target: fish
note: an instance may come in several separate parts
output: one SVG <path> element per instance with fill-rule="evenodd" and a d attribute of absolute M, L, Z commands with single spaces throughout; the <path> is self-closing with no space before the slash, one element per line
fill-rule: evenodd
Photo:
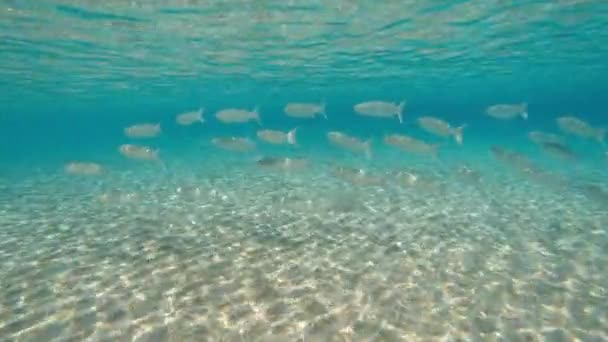
<path fill-rule="evenodd" d="M 419 176 L 413 173 L 405 171 L 401 172 L 400 171 L 399 175 L 404 184 L 410 186 L 415 185 L 419 180 Z"/>
<path fill-rule="evenodd" d="M 398 148 L 407 152 L 422 154 L 431 154 L 435 156 L 437 155 L 439 144 L 430 144 L 425 142 L 406 135 L 391 134 L 384 137 L 384 142 L 387 144 Z"/>
<path fill-rule="evenodd" d="M 430 190 L 439 186 L 438 182 L 432 177 L 427 176 L 423 176 L 419 173 L 416 173 L 408 171 L 398 171 L 397 174 L 392 176 L 398 181 L 399 184 L 409 187 L 425 188 L 426 190 Z"/>
<path fill-rule="evenodd" d="M 570 160 L 576 158 L 576 154 L 566 145 L 558 142 L 544 142 L 540 144 L 540 145 L 543 150 L 550 155 L 562 159 Z"/>
<path fill-rule="evenodd" d="M 296 145 L 297 143 L 296 137 L 297 129 L 296 127 L 288 132 L 267 129 L 263 130 L 259 130 L 257 133 L 258 138 L 268 143 L 273 144 L 287 144 Z"/>
<path fill-rule="evenodd" d="M 220 121 L 224 123 L 245 123 L 254 120 L 261 126 L 260 114 L 259 116 L 258 107 L 255 107 L 253 110 L 249 111 L 250 110 L 232 108 L 224 109 L 216 112 L 216 118 Z"/>
<path fill-rule="evenodd" d="M 525 121 L 528 117 L 528 106 L 525 102 L 520 104 L 501 104 L 493 105 L 487 108 L 485 112 L 487 115 L 497 119 L 504 119 L 502 120 L 512 119 L 516 117 L 522 117 Z"/>
<path fill-rule="evenodd" d="M 248 138 L 236 137 L 218 137 L 211 140 L 214 145 L 223 149 L 232 151 L 241 152 L 247 152 L 255 149 L 255 143 Z"/>
<path fill-rule="evenodd" d="M 275 157 L 271 157 L 267 156 L 261 158 L 256 161 L 256 164 L 260 167 L 270 169 L 281 170 L 285 171 L 290 170 L 299 170 L 305 168 L 309 163 L 307 159 L 301 158 Z"/>
<path fill-rule="evenodd" d="M 481 172 L 478 170 L 472 168 L 467 165 L 461 165 L 457 170 L 457 174 L 463 178 L 470 181 L 479 182 L 481 178 Z"/>
<path fill-rule="evenodd" d="M 127 137 L 134 138 L 152 138 L 158 136 L 161 132 L 161 128 L 159 123 L 144 123 L 140 124 L 136 124 L 128 127 L 124 129 L 124 133 Z"/>
<path fill-rule="evenodd" d="M 540 131 L 532 131 L 527 134 L 529 140 L 537 144 L 550 143 L 561 143 L 563 139 L 561 137 L 556 134 L 552 133 L 548 133 Z"/>
<path fill-rule="evenodd" d="M 426 117 L 421 117 L 416 120 L 418 124 L 421 128 L 430 133 L 442 137 L 446 137 L 453 136 L 455 140 L 458 144 L 463 144 L 463 130 L 467 125 L 463 125 L 459 127 L 453 127 L 448 123 L 444 120 L 432 117 Z"/>
<path fill-rule="evenodd" d="M 327 119 L 327 116 L 325 110 L 325 103 L 316 104 L 312 103 L 300 103 L 297 102 L 293 103 L 288 103 L 284 108 L 284 113 L 288 116 L 296 118 L 313 118 L 318 115 L 320 115 Z"/>
<path fill-rule="evenodd" d="M 348 135 L 345 133 L 337 131 L 331 131 L 327 133 L 328 140 L 333 144 L 356 153 L 364 153 L 367 158 L 371 158 L 372 154 L 371 147 L 371 140 L 364 141 L 356 137 Z"/>
<path fill-rule="evenodd" d="M 130 159 L 140 160 L 155 161 L 159 161 L 159 150 L 147 146 L 139 145 L 128 144 L 124 144 L 119 146 L 119 152 L 124 156 Z"/>
<path fill-rule="evenodd" d="M 604 128 L 597 128 L 593 127 L 588 123 L 578 118 L 571 116 L 558 117 L 557 122 L 558 126 L 563 132 L 577 136 L 581 137 L 586 138 L 594 139 L 603 144 L 605 143 L 605 139 L 606 131 Z"/>
<path fill-rule="evenodd" d="M 599 184 L 589 183 L 582 184 L 578 184 L 574 186 L 574 187 L 583 192 L 584 195 L 591 200 L 604 205 L 608 204 L 608 189 Z"/>
<path fill-rule="evenodd" d="M 99 164 L 91 162 L 71 162 L 65 165 L 65 170 L 68 174 L 77 175 L 93 176 L 101 174 L 103 171 L 103 167 Z"/>
<path fill-rule="evenodd" d="M 382 179 L 378 177 L 370 175 L 366 170 L 360 169 L 344 166 L 336 166 L 333 170 L 333 172 L 337 177 L 347 181 L 354 184 L 361 185 L 377 185 L 382 184 Z"/>
<path fill-rule="evenodd" d="M 180 125 L 187 126 L 191 125 L 195 123 L 203 123 L 205 122 L 203 117 L 204 109 L 205 108 L 199 108 L 199 109 L 195 111 L 185 112 L 177 115 L 176 118 L 176 123 Z"/>
<path fill-rule="evenodd" d="M 519 170 L 525 173 L 536 174 L 540 172 L 536 166 L 532 162 L 529 158 L 522 154 L 499 146 L 493 145 L 490 149 L 493 156 L 497 159 L 507 163 Z"/>
<path fill-rule="evenodd" d="M 382 118 L 391 118 L 396 116 L 401 124 L 403 121 L 403 111 L 407 102 L 405 100 L 397 104 L 383 101 L 372 101 L 364 102 L 354 105 L 353 109 L 357 113 L 361 115 Z"/>

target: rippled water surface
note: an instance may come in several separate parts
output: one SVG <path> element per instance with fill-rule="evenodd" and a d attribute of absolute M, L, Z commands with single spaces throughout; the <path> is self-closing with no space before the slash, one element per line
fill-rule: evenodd
<path fill-rule="evenodd" d="M 595 341 L 608 341 L 608 150 L 605 139 L 608 117 L 604 99 L 608 77 L 608 2 L 575 0 L 537 1 L 196 1 L 30 1 L 0 0 L 0 341 Z M 376 99 L 404 105 L 400 124 L 396 112 L 381 118 L 357 114 L 356 104 Z M 257 109 L 258 118 L 245 123 L 223 123 L 216 113 L 226 108 Z M 322 107 L 312 119 L 286 116 L 287 103 L 304 102 Z M 136 138 L 126 128 L 145 123 L 159 126 L 155 137 Z M 295 132 L 288 144 L 271 144 L 259 131 Z M 489 107 L 504 104 L 522 108 L 510 118 L 496 118 Z M 176 115 L 202 108 L 202 118 L 191 125 L 180 124 Z M 125 144 L 147 147 L 147 161 L 125 153 Z M 422 117 L 442 119 L 447 127 L 424 128 Z M 415 142 L 396 144 L 388 138 L 395 134 L 415 138 Z M 335 132 L 350 138 L 336 143 Z M 583 123 L 562 120 L 574 116 Z M 464 142 L 457 143 L 460 128 Z"/>
<path fill-rule="evenodd" d="M 443 93 L 445 89 L 467 95 L 458 85 L 478 86 L 484 82 L 491 86 L 510 83 L 512 89 L 525 91 L 537 84 L 555 89 L 553 82 L 587 84 L 606 72 L 608 5 L 603 1 L 558 0 L 549 1 L 220 1 L 12 1 L 2 1 L 1 23 L 2 43 L 1 88 L 10 105 L 16 103 L 15 97 L 27 96 L 38 101 L 52 101 L 54 96 L 67 96 L 84 101 L 132 101 L 138 104 L 172 103 L 175 99 L 200 100 L 210 93 L 236 97 L 258 92 L 268 97 L 278 94 L 310 93 L 317 95 L 364 93 L 379 86 L 395 95 Z"/>

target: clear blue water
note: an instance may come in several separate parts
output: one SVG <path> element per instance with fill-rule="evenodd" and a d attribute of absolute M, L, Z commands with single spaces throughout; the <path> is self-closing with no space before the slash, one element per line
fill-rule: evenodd
<path fill-rule="evenodd" d="M 0 9 L 0 341 L 165 340 L 394 341 L 479 339 L 608 341 L 608 229 L 608 147 L 592 139 L 565 133 L 556 123 L 557 117 L 576 116 L 597 129 L 608 128 L 608 113 L 603 99 L 608 88 L 608 3 L 599 0 L 519 1 L 194 1 L 1 1 Z M 263 128 L 286 131 L 299 126 L 298 146 L 273 146 L 256 139 L 257 123 L 225 125 L 213 117 L 217 111 L 231 107 L 251 109 L 258 105 Z M 395 119 L 379 119 L 354 114 L 353 105 L 367 100 L 407 101 L 403 125 Z M 407 134 L 440 146 L 437 158 L 400 151 L 382 142 L 385 134 Z M 456 126 L 466 124 L 463 146 L 423 131 L 415 120 L 432 115 Z M 566 161 L 548 154 L 526 137 L 535 130 L 557 133 L 577 157 Z M 337 130 L 372 141 L 373 159 L 330 144 L 325 134 Z M 327 119 L 291 119 L 282 111 L 287 102 L 326 102 Z M 126 142 L 158 147 L 164 166 L 127 159 L 117 151 Z M 489 106 L 503 103 L 528 103 L 529 119 L 498 120 L 483 113 Z M 310 162 L 304 170 L 277 171 L 260 168 L 255 162 L 265 156 L 304 158 Z M 219 136 L 243 136 L 257 142 L 255 151 L 240 154 L 216 148 L 210 141 Z M 124 136 L 123 128 L 143 122 L 161 123 L 160 136 L 140 141 Z M 533 173 L 491 154 L 494 145 L 523 154 L 535 164 Z M 102 175 L 90 177 L 67 174 L 64 168 L 71 161 L 96 162 L 105 169 Z M 206 123 L 186 127 L 175 124 L 176 115 L 203 106 Z M 362 170 L 379 181 L 354 180 L 335 172 L 340 165 Z M 418 177 L 415 184 L 407 181 L 408 174 Z"/>

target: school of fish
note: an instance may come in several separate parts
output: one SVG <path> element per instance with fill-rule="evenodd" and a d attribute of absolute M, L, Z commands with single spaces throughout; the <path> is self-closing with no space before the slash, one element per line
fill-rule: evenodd
<path fill-rule="evenodd" d="M 605 146 L 606 129 L 594 126 L 575 115 L 568 114 L 555 119 L 556 128 L 564 134 L 535 130 L 529 131 L 526 137 L 548 156 L 564 161 L 575 161 L 579 154 L 565 142 L 567 135 L 590 140 L 594 140 Z M 239 108 L 219 109 L 214 116 L 220 124 L 245 124 L 253 122 L 258 126 L 256 137 L 265 144 L 299 147 L 298 138 L 298 126 L 286 130 L 264 127 L 258 106 L 251 109 Z M 397 119 L 398 124 L 404 124 L 406 101 L 394 102 L 378 100 L 372 100 L 355 104 L 352 108 L 354 114 L 377 119 Z M 464 145 L 464 135 L 467 124 L 454 125 L 438 117 L 423 114 L 412 121 L 420 130 L 441 139 L 452 138 L 457 145 Z M 384 134 L 383 143 L 396 150 L 412 154 L 427 155 L 437 159 L 442 143 L 433 143 L 401 133 Z M 326 131 L 326 140 L 330 146 L 372 159 L 372 139 L 359 137 L 350 133 L 336 130 Z M 160 154 L 160 149 L 142 144 L 126 143 L 118 146 L 118 152 L 125 158 L 140 161 L 155 162 L 166 168 Z M 320 117 L 327 120 L 325 101 L 318 103 L 292 102 L 285 105 L 283 111 L 286 116 L 302 120 Z M 496 104 L 488 107 L 481 113 L 497 120 L 529 119 L 528 106 L 525 102 L 512 104 Z M 507 163 L 526 173 L 538 174 L 536 167 L 529 159 L 520 153 L 497 146 L 492 146 L 490 150 L 494 157 Z M 223 150 L 245 153 L 255 151 L 257 147 L 256 141 L 244 136 L 224 136 L 211 138 L 211 144 Z M 308 165 L 306 158 L 266 157 L 258 158 L 256 164 L 261 168 L 287 171 L 301 169 Z M 158 137 L 163 133 L 159 122 L 142 122 L 123 128 L 124 135 L 133 140 L 150 140 Z M 379 179 L 362 170 L 339 166 L 333 170 L 336 176 L 357 184 L 378 184 Z M 105 169 L 101 164 L 87 161 L 72 161 L 65 165 L 65 172 L 74 175 L 93 176 L 103 174 Z M 204 107 L 180 113 L 175 116 L 175 124 L 179 126 L 189 126 L 206 123 Z M 402 176 L 406 185 L 417 183 L 419 176 L 410 173 L 406 173 Z M 608 152 L 604 152 L 604 157 L 608 160 Z"/>

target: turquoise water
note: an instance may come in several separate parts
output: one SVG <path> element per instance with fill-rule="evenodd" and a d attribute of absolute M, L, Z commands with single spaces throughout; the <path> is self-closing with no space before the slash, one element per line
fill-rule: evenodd
<path fill-rule="evenodd" d="M 0 341 L 608 341 L 608 148 L 599 138 L 608 121 L 604 99 L 608 77 L 608 4 L 603 1 L 255 1 L 3 1 L 0 7 Z M 404 120 L 357 115 L 355 104 L 376 100 L 405 103 Z M 419 117 L 438 117 L 454 127 L 465 125 L 463 145 L 422 128 Z M 222 123 L 215 114 L 224 108 L 259 109 L 261 123 Z M 389 134 L 409 135 L 437 147 L 437 153 L 412 153 L 412 146 L 400 149 L 384 142 Z M 292 102 L 325 103 L 327 117 L 295 118 L 286 115 L 284 107 Z M 371 143 L 370 157 L 331 142 L 326 134 L 336 130 Z M 527 103 L 528 118 L 499 119 L 486 114 L 490 105 Z M 262 128 L 286 132 L 297 127 L 297 144 L 272 145 L 256 136 Z M 152 162 L 128 158 L 118 151 L 122 144 L 145 145 L 160 152 Z M 247 139 L 256 146 L 245 153 L 226 150 L 213 143 L 214 139 L 233 136 Z M 138 139 L 125 135 L 127 126 L 159 122 L 162 131 L 154 138 Z M 574 134 L 558 124 L 558 117 L 574 116 L 589 124 L 592 134 Z M 532 130 L 557 134 L 561 154 L 529 139 Z M 203 106 L 204 123 L 179 125 L 176 116 Z M 89 176 L 68 168 L 71 162 L 94 163 L 101 171 Z"/>

